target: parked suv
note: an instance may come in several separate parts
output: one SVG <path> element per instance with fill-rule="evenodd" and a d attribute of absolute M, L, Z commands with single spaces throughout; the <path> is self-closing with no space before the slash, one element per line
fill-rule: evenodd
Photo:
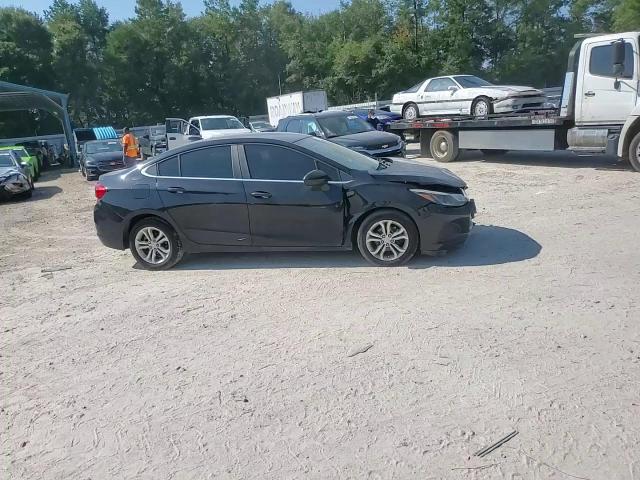
<path fill-rule="evenodd" d="M 156 126 L 147 127 L 138 139 L 142 158 L 144 161 L 146 158 L 155 156 L 167 150 L 166 127 L 165 125 L 158 125 Z"/>
<path fill-rule="evenodd" d="M 277 131 L 312 135 L 374 157 L 389 157 L 398 156 L 403 157 L 405 153 L 405 142 L 397 135 L 388 132 L 378 131 L 372 127 L 369 123 L 352 113 L 340 111 L 326 111 L 324 112 L 291 116 L 280 120 Z"/>

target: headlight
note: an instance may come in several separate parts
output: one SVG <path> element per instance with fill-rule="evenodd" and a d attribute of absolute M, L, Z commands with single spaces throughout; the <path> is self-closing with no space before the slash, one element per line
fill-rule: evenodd
<path fill-rule="evenodd" d="M 456 207 L 465 205 L 468 201 L 468 199 L 465 192 L 461 193 L 450 193 L 419 189 L 411 189 L 410 191 L 416 194 L 429 202 L 445 206 Z"/>

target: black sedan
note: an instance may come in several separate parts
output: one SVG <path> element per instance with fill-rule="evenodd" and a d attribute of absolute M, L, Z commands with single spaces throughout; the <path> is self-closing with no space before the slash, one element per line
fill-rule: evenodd
<path fill-rule="evenodd" d="M 319 137 L 368 155 L 376 157 L 403 157 L 405 153 L 405 142 L 396 134 L 376 130 L 372 125 L 355 114 L 341 111 L 326 111 L 318 113 L 297 115 L 285 118 L 279 122 L 277 130 L 281 132 L 301 133 Z"/>
<path fill-rule="evenodd" d="M 31 197 L 34 188 L 33 179 L 31 178 L 30 169 L 26 163 L 21 163 L 19 158 L 13 151 L 8 150 L 4 151 L 0 151 L 0 199 L 4 200 L 14 197 Z"/>
<path fill-rule="evenodd" d="M 466 196 L 466 183 L 448 170 L 399 159 L 376 159 L 313 136 L 273 132 L 241 135 L 197 142 L 172 150 L 128 170 L 103 175 L 95 186 L 96 200 L 94 216 L 98 236 L 105 246 L 122 250 L 128 248 L 142 267 L 153 270 L 170 268 L 180 260 L 184 252 L 206 252 L 344 250 L 356 248 L 372 264 L 395 266 L 410 260 L 417 252 L 430 253 L 452 249 L 465 241 L 472 226 L 476 204 Z"/>
<path fill-rule="evenodd" d="M 93 180 L 98 178 L 101 174 L 125 168 L 122 143 L 117 139 L 111 139 L 109 140 L 102 140 L 88 141 L 82 145 L 79 157 L 80 170 L 87 180 Z"/>

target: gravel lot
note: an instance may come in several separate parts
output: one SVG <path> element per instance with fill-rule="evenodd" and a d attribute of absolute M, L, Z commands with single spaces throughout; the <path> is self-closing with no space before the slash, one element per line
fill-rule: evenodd
<path fill-rule="evenodd" d="M 0 204 L 0 339 L 2 477 L 16 479 L 394 478 L 401 479 L 640 479 L 640 242 L 640 176 L 605 158 L 580 158 L 565 154 L 538 156 L 514 154 L 492 160 L 474 154 L 448 167 L 467 181 L 480 209 L 475 230 L 464 248 L 444 258 L 420 258 L 403 268 L 372 268 L 350 253 L 205 255 L 189 257 L 173 271 L 152 273 L 137 269 L 129 253 L 105 249 L 96 238 L 92 218 L 93 188 L 75 172 L 45 174 L 31 201 Z M 519 435 L 483 459 L 472 455 L 515 429 Z"/>

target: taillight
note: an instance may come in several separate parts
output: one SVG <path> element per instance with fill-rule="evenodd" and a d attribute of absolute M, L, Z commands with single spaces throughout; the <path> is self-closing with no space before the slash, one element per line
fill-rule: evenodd
<path fill-rule="evenodd" d="M 98 200 L 102 199 L 107 192 L 108 191 L 107 187 L 98 182 L 98 183 L 95 184 L 95 195 Z"/>

